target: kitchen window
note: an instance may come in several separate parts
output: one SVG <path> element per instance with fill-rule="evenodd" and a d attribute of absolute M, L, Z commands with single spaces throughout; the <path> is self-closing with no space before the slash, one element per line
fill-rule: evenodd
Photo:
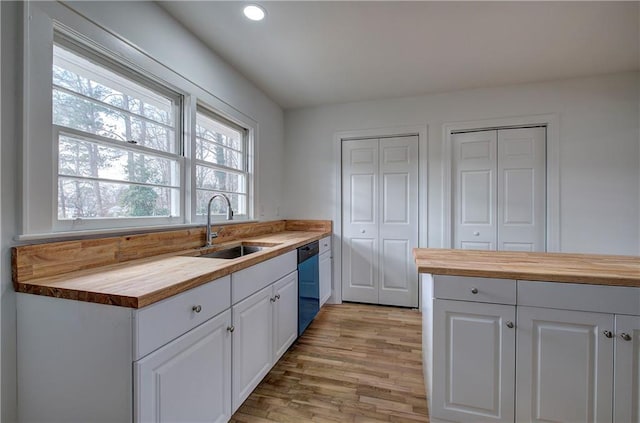
<path fill-rule="evenodd" d="M 60 44 L 55 44 L 53 50 L 52 82 L 53 130 L 57 153 L 57 220 L 129 218 L 181 217 L 182 213 L 181 201 L 183 160 L 181 155 L 180 118 L 181 96 L 155 84 L 114 64 L 107 65 L 105 60 L 89 52 L 77 51 Z"/>
<path fill-rule="evenodd" d="M 199 107 L 196 116 L 195 151 L 194 157 L 195 169 L 196 203 L 196 216 L 206 215 L 208 199 L 215 193 L 224 193 L 229 198 L 236 217 L 248 217 L 248 197 L 250 176 L 247 150 L 248 131 L 244 128 L 203 107 Z M 214 218 L 223 219 L 226 214 L 227 204 L 223 201 L 213 201 L 211 214 Z"/>
<path fill-rule="evenodd" d="M 195 82 L 197 74 L 183 74 L 166 63 L 78 15 L 56 2 L 27 2 L 23 92 L 24 114 L 20 203 L 22 212 L 19 240 L 42 239 L 111 233 L 200 225 L 204 222 L 207 202 L 215 191 L 229 196 L 237 220 L 253 219 L 255 210 L 254 165 L 257 159 L 254 146 L 258 123 L 232 105 L 226 103 L 208 88 Z M 213 204 L 213 219 L 225 220 L 226 203 L 216 200 Z"/>

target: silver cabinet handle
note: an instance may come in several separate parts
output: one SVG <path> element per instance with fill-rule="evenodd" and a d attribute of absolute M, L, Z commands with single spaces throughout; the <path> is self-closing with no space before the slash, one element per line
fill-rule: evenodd
<path fill-rule="evenodd" d="M 612 332 L 608 330 L 604 330 L 603 333 L 604 336 L 608 338 L 612 338 L 613 337 L 613 333 Z"/>
<path fill-rule="evenodd" d="M 362 235 L 363 234 L 366 232 L 363 228 L 361 231 Z"/>
<path fill-rule="evenodd" d="M 200 305 L 195 305 L 192 307 L 192 311 L 196 313 L 200 313 L 202 309 L 202 306 Z"/>
<path fill-rule="evenodd" d="M 620 337 L 624 340 L 627 341 L 631 341 L 631 336 L 629 334 L 625 333 L 621 333 Z"/>
<path fill-rule="evenodd" d="M 235 327 L 233 326 L 228 326 L 227 329 L 228 332 L 233 333 L 235 329 Z"/>
<path fill-rule="evenodd" d="M 514 323 L 511 321 L 507 321 L 506 324 L 507 328 L 511 328 L 510 329 L 514 328 Z"/>
<path fill-rule="evenodd" d="M 279 300 L 281 298 L 280 294 L 276 294 L 275 296 L 276 300 Z"/>
<path fill-rule="evenodd" d="M 273 304 L 276 300 L 276 298 L 275 297 L 271 297 L 270 300 Z"/>
<path fill-rule="evenodd" d="M 476 231 L 474 232 L 473 233 L 474 236 L 479 236 L 480 234 L 480 232 Z"/>
<path fill-rule="evenodd" d="M 475 295 L 475 294 L 479 294 L 477 293 L 479 292 L 477 288 L 473 287 L 472 289 L 471 287 L 471 293 Z"/>

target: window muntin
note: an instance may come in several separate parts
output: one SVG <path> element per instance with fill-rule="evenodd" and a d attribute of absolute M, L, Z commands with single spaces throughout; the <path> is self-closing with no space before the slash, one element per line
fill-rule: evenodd
<path fill-rule="evenodd" d="M 60 45 L 54 45 L 52 92 L 54 135 L 58 151 L 57 220 L 148 217 L 181 217 L 182 163 L 178 121 L 180 101 L 178 94 L 160 92 L 142 82 L 142 77 L 125 77 L 104 66 Z"/>
<path fill-rule="evenodd" d="M 247 149 L 247 130 L 199 106 L 196 116 L 196 127 L 194 152 L 196 197 L 195 201 L 196 215 L 206 215 L 208 199 L 215 193 L 221 192 L 229 197 L 236 217 L 248 217 L 248 191 L 249 175 Z M 226 202 L 216 200 L 212 205 L 212 215 L 222 219 L 226 216 Z"/>

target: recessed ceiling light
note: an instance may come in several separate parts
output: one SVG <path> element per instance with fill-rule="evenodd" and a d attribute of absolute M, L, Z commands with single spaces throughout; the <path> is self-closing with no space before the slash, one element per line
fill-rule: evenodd
<path fill-rule="evenodd" d="M 245 7 L 243 11 L 245 16 L 249 19 L 255 21 L 260 21 L 264 18 L 266 14 L 265 10 L 261 7 L 257 5 L 249 5 Z"/>

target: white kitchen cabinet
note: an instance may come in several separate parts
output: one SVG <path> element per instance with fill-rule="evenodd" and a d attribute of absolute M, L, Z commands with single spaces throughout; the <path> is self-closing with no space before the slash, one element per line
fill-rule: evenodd
<path fill-rule="evenodd" d="M 320 240 L 319 273 L 320 306 L 322 306 L 330 297 L 332 293 L 332 258 L 331 237 L 326 237 Z"/>
<path fill-rule="evenodd" d="M 274 307 L 273 316 L 273 362 L 275 363 L 286 351 L 298 336 L 298 283 L 297 272 L 294 272 L 274 283 L 273 288 L 273 303 Z"/>
<path fill-rule="evenodd" d="M 202 372 L 208 375 L 220 372 L 226 358 L 216 355 L 225 344 L 218 342 L 226 328 L 217 316 L 228 316 L 231 296 L 230 276 L 226 276 L 139 309 L 135 309 L 28 294 L 18 294 L 18 350 L 21 357 L 17 369 L 20 380 L 18 395 L 25 400 L 18 403 L 20 419 L 26 422 L 119 422 L 186 421 L 194 419 L 180 418 L 177 413 L 185 411 L 196 420 L 197 415 L 219 416 L 230 410 L 230 395 L 204 401 L 201 396 L 173 398 L 171 392 L 183 392 L 190 395 L 195 386 L 212 393 L 218 387 L 203 384 L 201 379 L 191 380 L 196 368 L 188 364 L 190 360 L 200 361 Z M 176 369 L 161 365 L 162 357 L 166 357 Z M 174 403 L 183 398 L 189 411 Z M 149 379 L 149 373 L 155 373 L 154 379 Z"/>
<path fill-rule="evenodd" d="M 518 325 L 518 341 L 516 395 L 517 422 L 611 422 L 613 394 L 614 315 L 610 314 L 531 307 L 518 307 L 517 317 Z"/>
<path fill-rule="evenodd" d="M 614 423 L 640 423 L 640 316 L 618 315 L 615 318 L 615 330 L 614 388 L 615 396 L 614 409 Z"/>
<path fill-rule="evenodd" d="M 423 275 L 424 289 L 424 331 L 423 344 L 426 384 L 431 392 L 430 400 L 431 422 L 439 422 L 595 422 L 640 423 L 640 288 L 469 277 Z"/>
<path fill-rule="evenodd" d="M 436 363 L 440 363 L 433 367 L 433 386 L 439 387 L 432 394 L 431 416 L 458 422 L 513 422 L 514 414 L 514 397 L 513 384 L 515 368 L 515 305 L 470 303 L 465 301 L 438 300 L 433 303 L 433 356 Z"/>
<path fill-rule="evenodd" d="M 231 416 L 231 334 L 229 330 L 231 323 L 231 311 L 227 310 L 140 360 L 134 363 L 135 409 L 136 422 L 170 423 L 175 422 L 227 422 Z"/>
<path fill-rule="evenodd" d="M 232 340 L 233 362 L 232 385 L 233 392 L 232 399 L 234 413 L 268 372 L 273 364 L 273 325 L 272 320 L 273 308 L 272 304 L 273 292 L 272 286 L 268 286 L 240 302 L 232 306 L 232 325 L 234 329 Z"/>
<path fill-rule="evenodd" d="M 17 345 L 20 356 L 17 371 L 20 381 L 18 411 L 22 422 L 84 422 L 101 423 L 124 422 L 225 422 L 229 418 L 297 337 L 297 254 L 294 250 L 139 309 L 17 293 Z"/>
<path fill-rule="evenodd" d="M 294 271 L 232 306 L 232 325 L 233 329 L 232 346 L 233 353 L 232 392 L 232 413 L 237 410 L 281 356 L 297 338 L 297 320 L 298 284 L 297 271 Z"/>

